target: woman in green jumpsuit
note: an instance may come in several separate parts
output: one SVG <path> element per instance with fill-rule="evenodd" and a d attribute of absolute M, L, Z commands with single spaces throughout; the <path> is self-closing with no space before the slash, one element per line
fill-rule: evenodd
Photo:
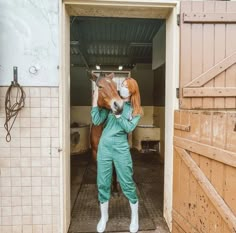
<path fill-rule="evenodd" d="M 131 217 L 130 232 L 138 232 L 138 199 L 135 184 L 133 180 L 133 167 L 128 140 L 128 134 L 134 130 L 138 123 L 142 114 L 142 109 L 140 105 L 140 96 L 137 82 L 131 78 L 126 78 L 122 84 L 120 94 L 124 101 L 124 107 L 121 115 L 115 115 L 109 110 L 102 108 L 101 110 L 97 105 L 98 92 L 96 89 L 93 98 L 93 106 L 91 111 L 92 121 L 96 126 L 104 123 L 104 128 L 98 145 L 97 162 L 97 177 L 98 197 L 100 202 L 101 214 L 101 218 L 97 226 L 97 232 L 104 232 L 106 227 L 106 223 L 108 220 L 108 204 L 110 197 L 112 174 L 112 163 L 114 163 L 117 175 L 122 191 L 129 201 L 131 208 Z"/>

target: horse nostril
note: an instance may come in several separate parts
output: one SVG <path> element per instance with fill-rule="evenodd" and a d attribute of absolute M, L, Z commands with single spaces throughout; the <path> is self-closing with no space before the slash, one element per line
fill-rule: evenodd
<path fill-rule="evenodd" d="M 119 106 L 115 100 L 114 105 L 114 106 L 116 109 L 120 107 Z"/>
<path fill-rule="evenodd" d="M 120 114 L 123 110 L 123 102 L 115 101 L 114 100 L 113 106 L 116 112 L 116 114 Z"/>

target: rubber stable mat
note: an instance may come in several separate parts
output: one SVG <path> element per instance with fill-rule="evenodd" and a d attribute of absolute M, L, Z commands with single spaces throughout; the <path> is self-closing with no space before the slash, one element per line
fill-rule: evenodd
<path fill-rule="evenodd" d="M 83 177 L 83 184 L 96 184 L 97 170 L 96 163 L 94 163 L 90 162 L 88 167 L 87 168 Z"/>
<path fill-rule="evenodd" d="M 87 232 L 96 232 L 96 226 L 100 218 L 100 212 L 99 205 L 97 197 L 97 189 L 96 184 L 82 184 L 79 194 L 74 207 L 72 211 L 72 216 L 70 228 L 68 233 Z M 106 232 L 116 232 L 129 231 L 130 217 L 130 207 L 128 201 L 121 192 L 120 196 L 111 197 L 109 204 L 109 220 L 106 228 Z M 149 215 L 142 199 L 137 188 L 139 199 L 139 220 L 140 230 L 152 230 L 156 229 L 155 225 L 153 221 Z"/>
<path fill-rule="evenodd" d="M 163 208 L 163 201 L 162 203 L 163 197 L 163 185 L 162 185 L 158 183 L 147 183 L 145 184 L 138 184 L 139 190 L 140 190 L 140 194 L 142 197 L 149 214 L 154 221 L 156 226 L 159 233 L 168 233 L 169 231 L 166 223 L 163 217 L 163 212 L 162 214 Z"/>

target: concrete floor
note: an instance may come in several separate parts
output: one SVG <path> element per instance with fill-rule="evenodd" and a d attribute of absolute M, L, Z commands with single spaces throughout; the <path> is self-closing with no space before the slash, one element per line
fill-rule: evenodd
<path fill-rule="evenodd" d="M 155 230 L 139 231 L 141 233 L 169 233 L 165 220 L 162 216 L 163 202 L 163 198 L 164 166 L 159 161 L 159 155 L 154 153 L 146 153 L 142 154 L 132 149 L 132 154 L 134 169 L 134 179 L 138 189 L 139 190 L 139 194 L 143 201 L 150 217 L 154 223 Z M 96 184 L 96 166 L 90 160 L 91 156 L 90 152 L 88 152 L 83 154 L 71 156 L 71 201 L 72 211 L 77 212 L 73 208 L 78 208 L 75 204 L 79 194 L 82 184 Z M 76 232 L 73 227 L 73 231 L 71 230 L 68 232 Z"/>

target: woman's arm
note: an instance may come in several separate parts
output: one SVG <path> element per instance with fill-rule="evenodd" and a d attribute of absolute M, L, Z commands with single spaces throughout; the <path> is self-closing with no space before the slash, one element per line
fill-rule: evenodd
<path fill-rule="evenodd" d="M 95 125 L 99 125 L 103 123 L 107 117 L 108 114 L 108 110 L 106 109 L 100 108 L 97 106 L 98 96 L 98 88 L 95 84 L 94 94 L 93 92 L 92 106 L 91 115 L 93 124 Z"/>
<path fill-rule="evenodd" d="M 99 125 L 103 123 L 106 119 L 108 115 L 109 111 L 109 110 L 102 108 L 100 108 L 96 106 L 97 107 L 93 107 L 91 111 L 91 115 L 93 124 L 95 125 Z"/>
<path fill-rule="evenodd" d="M 120 125 L 126 133 L 129 133 L 133 131 L 137 125 L 141 117 L 142 116 L 138 115 L 132 118 L 134 119 L 130 120 L 129 120 L 125 118 L 125 117 L 121 115 L 120 117 L 117 117 L 117 120 Z"/>

